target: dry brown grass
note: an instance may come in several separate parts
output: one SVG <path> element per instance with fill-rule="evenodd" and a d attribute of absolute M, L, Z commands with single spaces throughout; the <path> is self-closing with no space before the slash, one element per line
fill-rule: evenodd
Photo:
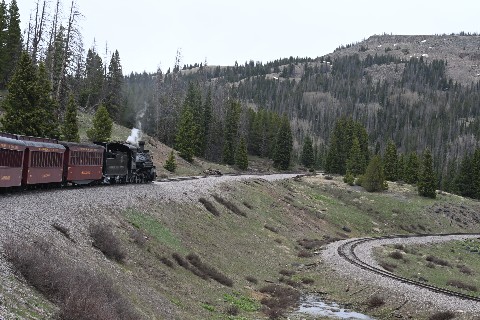
<path fill-rule="evenodd" d="M 216 208 L 212 202 L 204 198 L 199 198 L 199 202 L 203 204 L 206 209 L 215 216 L 220 216 L 220 211 Z"/>
<path fill-rule="evenodd" d="M 259 290 L 260 292 L 268 295 L 269 296 L 261 300 L 262 305 L 264 306 L 263 310 L 266 315 L 271 319 L 276 319 L 280 317 L 290 308 L 297 305 L 298 301 L 300 297 L 300 292 L 293 288 L 279 285 L 275 284 L 271 284 L 263 287 Z"/>
<path fill-rule="evenodd" d="M 447 285 L 455 287 L 461 289 L 474 292 L 478 291 L 478 288 L 474 285 L 468 284 L 463 282 L 459 280 L 452 279 L 452 280 L 447 281 Z"/>
<path fill-rule="evenodd" d="M 233 202 L 226 200 L 219 196 L 214 194 L 213 196 L 215 200 L 227 208 L 227 209 L 240 216 L 246 217 L 247 216 L 245 212 L 238 208 Z"/>
<path fill-rule="evenodd" d="M 431 320 L 449 320 L 455 318 L 455 314 L 453 312 L 449 311 L 441 311 L 443 312 L 438 312 L 432 315 L 427 319 Z"/>

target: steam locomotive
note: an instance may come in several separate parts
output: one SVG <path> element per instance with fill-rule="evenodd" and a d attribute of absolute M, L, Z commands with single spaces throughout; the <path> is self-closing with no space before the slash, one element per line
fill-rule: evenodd
<path fill-rule="evenodd" d="M 44 138 L 31 137 L 6 133 L 0 133 L 0 189 L 20 187 L 26 188 L 56 186 L 124 183 L 147 183 L 156 180 L 156 170 L 149 150 L 145 150 L 145 141 L 140 141 L 138 146 L 122 142 L 98 142 L 92 144 L 67 142 Z"/>

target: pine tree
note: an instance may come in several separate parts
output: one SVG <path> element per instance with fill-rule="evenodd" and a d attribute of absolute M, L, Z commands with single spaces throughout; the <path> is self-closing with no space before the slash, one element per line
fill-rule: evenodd
<path fill-rule="evenodd" d="M 169 156 L 166 161 L 164 167 L 167 170 L 171 172 L 173 172 L 175 171 L 177 166 L 173 150 L 172 150 L 169 155 Z"/>
<path fill-rule="evenodd" d="M 246 170 L 248 167 L 248 163 L 247 148 L 246 143 L 244 138 L 241 138 L 236 151 L 236 163 L 237 167 L 241 170 Z"/>
<path fill-rule="evenodd" d="M 94 48 L 88 50 L 86 59 L 85 64 L 85 75 L 83 88 L 80 95 L 80 105 L 87 110 L 92 108 L 97 105 L 101 101 L 103 88 L 104 88 L 104 76 L 103 63 L 101 58 Z"/>
<path fill-rule="evenodd" d="M 293 139 L 291 130 L 290 123 L 286 115 L 285 114 L 282 118 L 280 127 L 277 134 L 275 141 L 275 149 L 273 159 L 274 165 L 277 169 L 284 170 L 289 169 L 292 155 Z"/>
<path fill-rule="evenodd" d="M 100 105 L 93 119 L 93 127 L 87 130 L 87 136 L 90 141 L 97 142 L 108 142 L 110 139 L 112 131 L 113 122 L 109 115 L 108 111 L 104 105 Z"/>
<path fill-rule="evenodd" d="M 7 30 L 8 22 L 7 7 L 4 0 L 0 1 L 0 89 L 6 89 L 6 83 L 4 82 L 5 78 L 6 70 L 10 67 L 6 65 L 8 57 L 7 56 L 6 40 L 7 38 Z"/>
<path fill-rule="evenodd" d="M 304 140 L 304 142 L 301 155 L 301 162 L 305 167 L 309 168 L 313 168 L 315 161 L 315 156 L 313 148 L 313 144 L 311 139 L 308 135 Z"/>
<path fill-rule="evenodd" d="M 51 97 L 51 87 L 47 77 L 45 68 L 43 64 L 40 65 L 37 71 L 29 55 L 25 52 L 21 57 L 17 68 L 9 84 L 9 91 L 3 105 L 6 112 L 4 118 L 0 120 L 3 130 L 7 132 L 26 135 L 30 136 L 55 138 L 58 137 L 58 124 L 56 116 L 57 105 Z"/>
<path fill-rule="evenodd" d="M 241 108 L 240 103 L 236 101 L 230 101 L 229 106 L 227 112 L 225 123 L 225 137 L 223 157 L 223 161 L 227 164 L 231 165 L 235 164 L 235 149 L 238 130 L 238 127 Z"/>
<path fill-rule="evenodd" d="M 77 110 L 77 106 L 72 92 L 69 97 L 68 104 L 67 103 L 65 118 L 62 130 L 63 139 L 66 141 L 79 142 L 80 140 L 78 129 Z"/>
<path fill-rule="evenodd" d="M 431 153 L 429 149 L 426 149 L 423 155 L 422 165 L 418 183 L 418 191 L 419 195 L 426 197 L 432 198 L 436 198 L 436 179 L 435 174 L 433 170 L 433 161 Z"/>
<path fill-rule="evenodd" d="M 180 156 L 189 162 L 193 162 L 193 158 L 196 146 L 195 125 L 193 117 L 191 110 L 188 107 L 183 109 L 176 137 L 176 148 L 179 152 Z"/>
<path fill-rule="evenodd" d="M 125 112 L 123 103 L 122 94 L 123 77 L 122 68 L 119 55 L 118 50 L 116 50 L 112 55 L 108 69 L 108 72 L 106 82 L 106 90 L 105 105 L 112 119 L 118 122 L 123 119 L 124 112 Z"/>
<path fill-rule="evenodd" d="M 403 153 L 399 155 L 397 165 L 397 180 L 399 180 L 404 181 L 405 171 L 405 157 Z"/>
<path fill-rule="evenodd" d="M 384 171 L 386 180 L 391 181 L 397 181 L 398 175 L 397 164 L 398 166 L 398 160 L 397 149 L 394 142 L 390 139 L 387 144 L 387 145 L 384 158 Z"/>
<path fill-rule="evenodd" d="M 386 189 L 386 183 L 384 174 L 382 161 L 379 155 L 375 155 L 370 161 L 367 167 L 366 172 L 363 178 L 362 185 L 368 192 L 373 192 L 382 191 Z"/>
<path fill-rule="evenodd" d="M 2 82 L 3 80 L 3 84 L 8 83 L 10 79 L 13 75 L 17 62 L 20 58 L 22 54 L 22 40 L 20 24 L 20 16 L 19 11 L 16 0 L 11 0 L 8 10 L 8 23 L 5 42 L 5 46 L 4 67 L 5 67 Z"/>
<path fill-rule="evenodd" d="M 360 148 L 360 144 L 356 136 L 353 140 L 352 145 L 349 156 L 347 162 L 347 172 L 348 172 L 354 177 L 358 176 L 364 173 L 366 168 L 366 166 L 365 157 Z"/>
<path fill-rule="evenodd" d="M 208 89 L 208 90 L 203 109 L 204 114 L 203 115 L 203 136 L 202 145 L 201 152 L 202 150 L 202 155 L 206 157 L 207 150 L 208 148 L 208 144 L 209 138 L 211 134 L 211 129 L 213 118 L 213 110 L 211 92 L 211 88 Z"/>
<path fill-rule="evenodd" d="M 406 183 L 411 184 L 415 184 L 418 182 L 419 170 L 420 165 L 419 162 L 416 152 L 411 152 L 408 157 L 407 162 L 406 160 L 404 179 Z"/>

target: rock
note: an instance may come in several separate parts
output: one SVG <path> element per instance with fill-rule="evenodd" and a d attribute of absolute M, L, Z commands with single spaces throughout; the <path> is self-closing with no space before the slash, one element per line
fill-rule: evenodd
<path fill-rule="evenodd" d="M 343 225 L 342 230 L 346 232 L 351 232 L 351 229 L 349 227 L 345 226 L 344 227 Z"/>

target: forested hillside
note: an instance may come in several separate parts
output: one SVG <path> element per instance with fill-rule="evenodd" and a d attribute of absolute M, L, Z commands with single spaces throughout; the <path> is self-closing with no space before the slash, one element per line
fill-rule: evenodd
<path fill-rule="evenodd" d="M 335 121 L 343 116 L 350 117 L 364 125 L 367 130 L 371 152 L 383 152 L 387 143 L 391 138 L 400 153 L 421 152 L 427 147 L 432 151 L 440 186 L 448 184 L 444 179 L 459 167 L 461 158 L 475 150 L 480 132 L 479 106 L 480 36 L 463 33 L 459 35 L 416 36 L 373 36 L 361 42 L 340 47 L 332 54 L 315 58 L 287 58 L 265 63 L 251 61 L 226 67 L 208 66 L 201 64 L 178 66 L 164 74 L 159 71 L 156 75 L 132 74 L 126 77 L 126 89 L 131 100 L 141 97 L 132 93 L 145 89 L 145 82 L 149 83 L 150 91 L 142 91 L 148 116 L 144 122 L 144 128 L 167 143 L 172 143 L 182 98 L 189 82 L 197 83 L 204 97 L 211 90 L 213 114 L 221 124 L 225 117 L 225 103 L 229 98 L 239 99 L 244 109 L 240 132 L 249 138 L 248 143 L 252 143 L 253 121 L 249 121 L 249 109 L 259 112 L 272 112 L 277 115 L 286 114 L 290 120 L 294 139 L 295 155 L 298 156 L 305 137 L 312 137 L 319 158 L 325 160 L 326 152 Z M 322 161 L 316 161 L 321 167 Z"/>

